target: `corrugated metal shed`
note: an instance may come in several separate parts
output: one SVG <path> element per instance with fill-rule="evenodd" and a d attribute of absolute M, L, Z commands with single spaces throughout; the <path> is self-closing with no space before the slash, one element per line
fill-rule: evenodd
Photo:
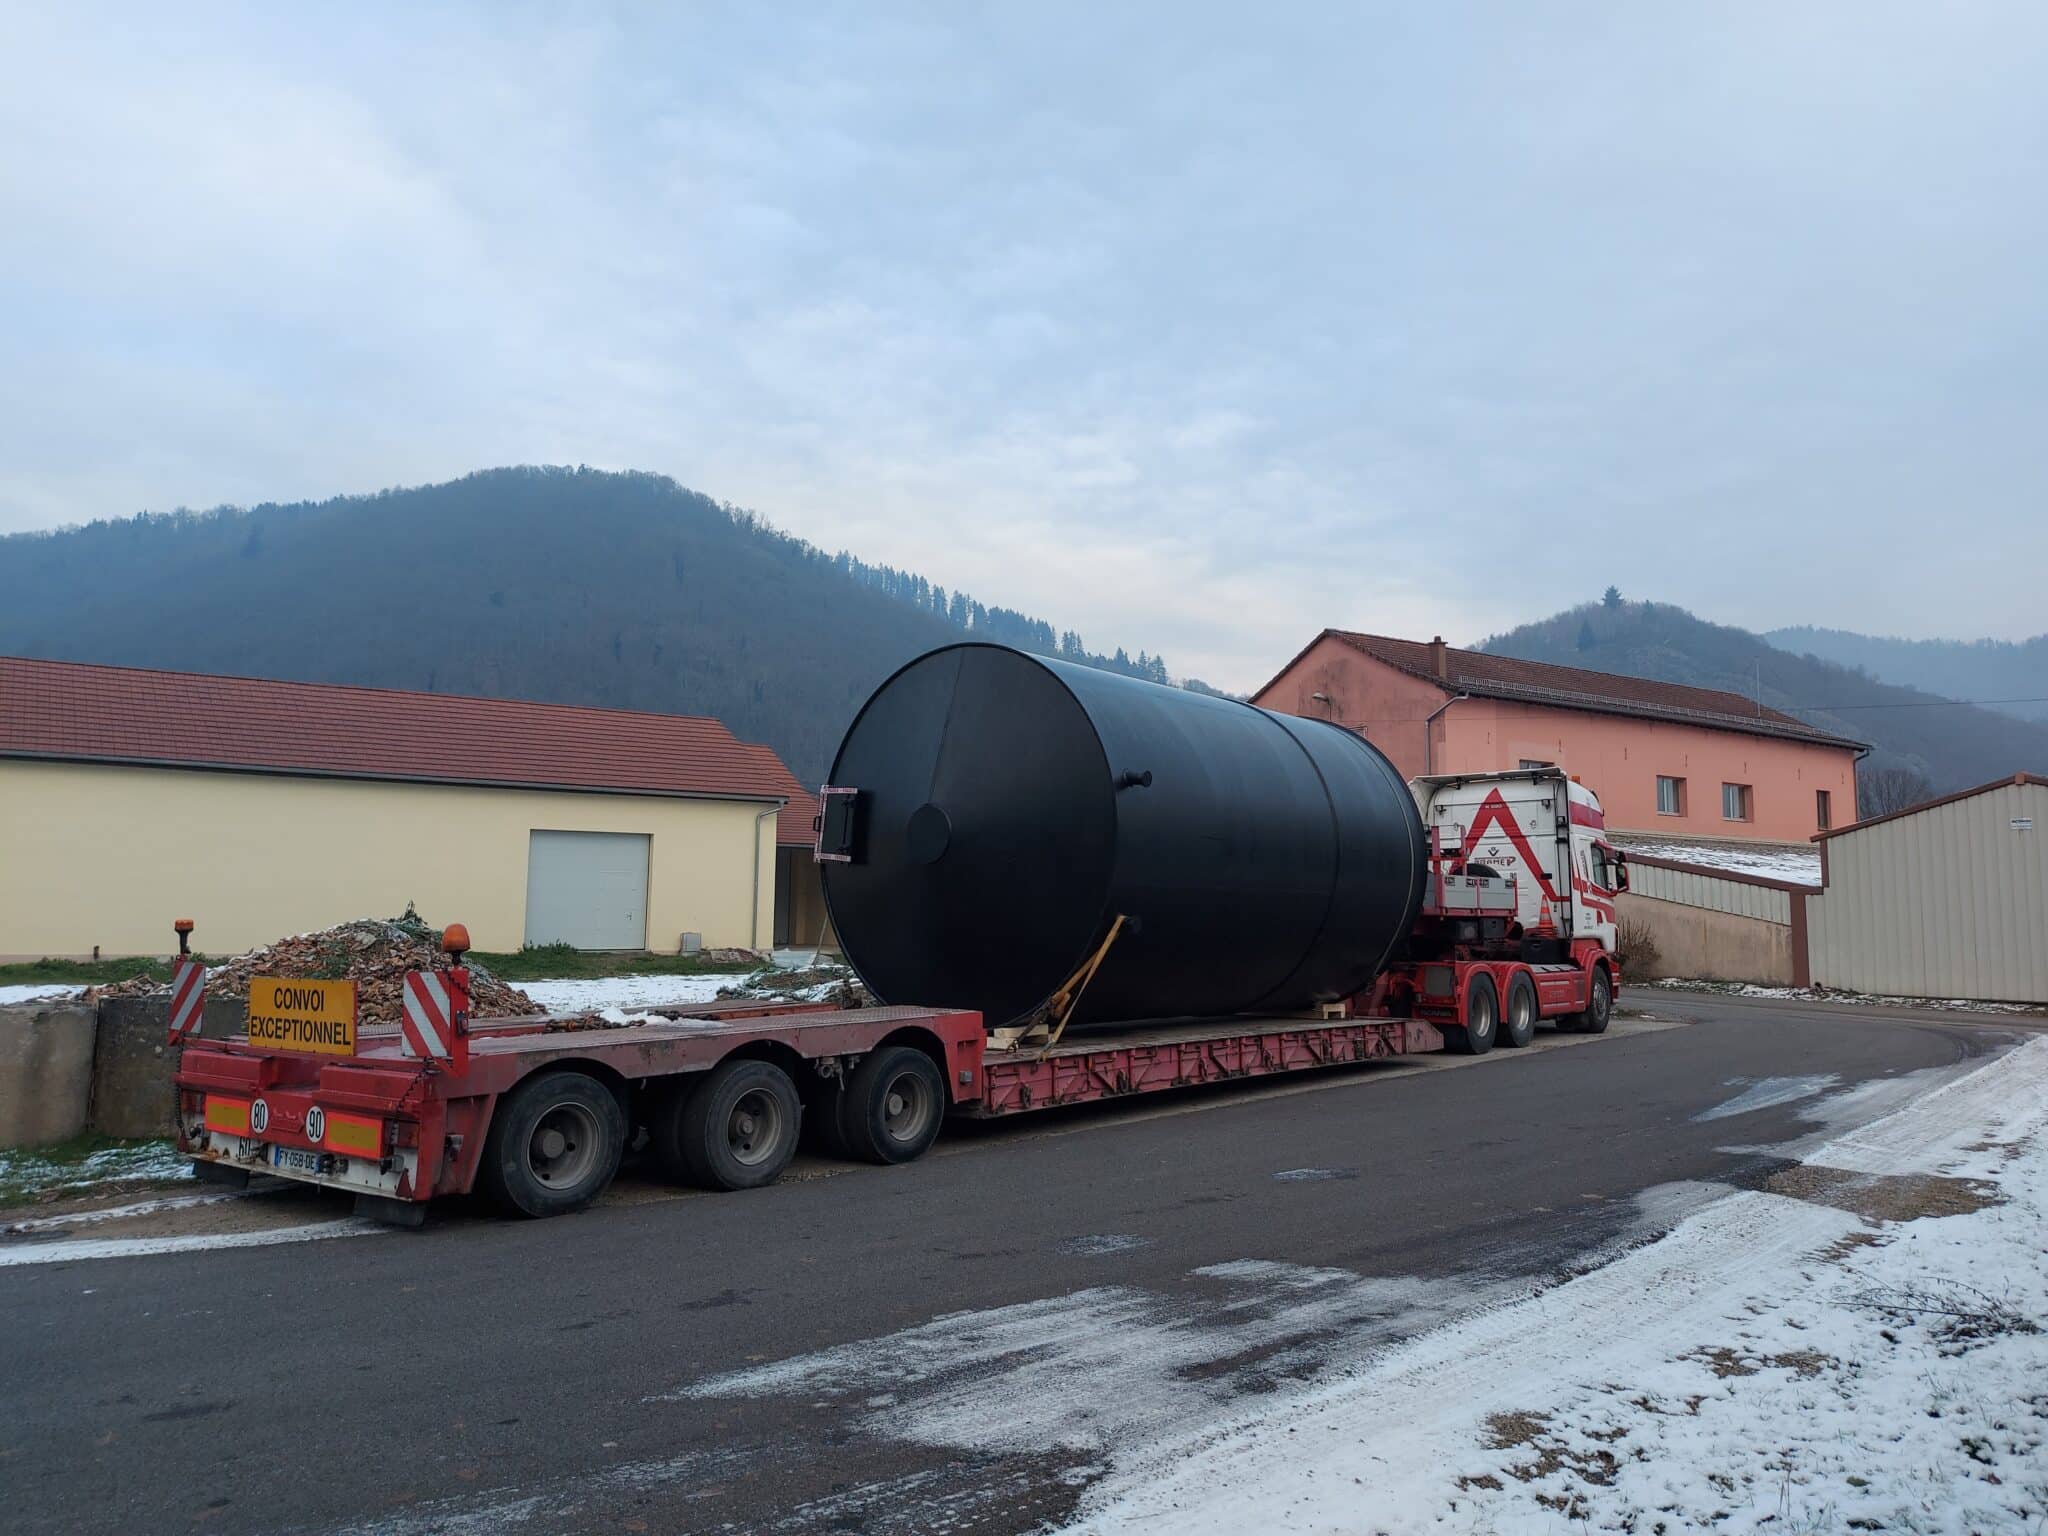
<path fill-rule="evenodd" d="M 1920 807 L 1823 834 L 1824 890 L 1807 899 L 1811 967 L 1816 984 L 1863 992 L 1944 998 L 2048 1002 L 2048 780 L 2022 774 Z"/>
<path fill-rule="evenodd" d="M 1704 868 L 1684 869 L 1638 856 L 1629 858 L 1630 892 L 1639 896 L 1782 924 L 1791 923 L 1793 894 L 1781 885 L 1766 884 L 1754 879 L 1740 879 Z"/>

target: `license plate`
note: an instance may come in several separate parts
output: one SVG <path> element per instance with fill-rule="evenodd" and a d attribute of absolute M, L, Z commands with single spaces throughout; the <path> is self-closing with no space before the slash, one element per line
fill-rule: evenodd
<path fill-rule="evenodd" d="M 272 1166 L 279 1170 L 317 1175 L 323 1172 L 321 1165 L 321 1155 L 313 1152 L 281 1146 L 272 1146 L 271 1151 Z"/>

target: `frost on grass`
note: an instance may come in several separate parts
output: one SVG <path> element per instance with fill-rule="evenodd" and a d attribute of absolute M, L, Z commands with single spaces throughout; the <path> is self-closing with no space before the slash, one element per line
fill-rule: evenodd
<path fill-rule="evenodd" d="M 0 1204 L 20 1204 L 78 1194 L 102 1188 L 183 1181 L 191 1177 L 190 1164 L 168 1140 L 99 1143 L 91 1146 L 0 1151 Z"/>
<path fill-rule="evenodd" d="M 1821 988 L 1778 986 L 1688 978 L 1659 978 L 1641 982 L 1641 986 L 1763 999 L 1830 1003 L 1853 1007 L 1890 1006 L 1998 1014 L 2030 1014 L 2043 1012 L 2039 1005 L 2027 1003 L 1913 997 L 1884 994 L 1866 994 Z"/>
<path fill-rule="evenodd" d="M 1268 1399 L 1221 1430 L 1143 1448 L 1090 1492 L 1080 1523 L 1093 1531 L 1676 1532 L 1697 1530 L 2029 1533 L 2048 1527 L 2048 1038 L 2034 1041 L 1814 1150 L 1773 1186 L 1731 1194 L 1691 1214 L 1664 1237 L 1539 1295 L 1452 1322 L 1298 1394 Z"/>

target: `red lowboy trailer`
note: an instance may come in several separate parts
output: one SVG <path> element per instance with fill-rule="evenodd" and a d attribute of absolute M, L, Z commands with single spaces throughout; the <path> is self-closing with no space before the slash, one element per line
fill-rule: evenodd
<path fill-rule="evenodd" d="M 354 1192 L 361 1212 L 415 1225 L 430 1198 L 480 1189 L 514 1212 L 541 1217 L 580 1208 L 604 1189 L 638 1128 L 663 1173 L 707 1188 L 744 1190 L 774 1181 L 795 1153 L 799 1123 L 809 1119 L 825 1151 L 881 1163 L 910 1161 L 931 1145 L 947 1115 L 983 1118 L 1210 1083 L 1379 1059 L 1443 1046 L 1442 1032 L 1420 1019 L 1230 1020 L 1097 1031 L 1044 1048 L 993 1049 L 977 1013 L 922 1008 L 739 1003 L 666 1010 L 667 1018 L 607 1028 L 567 1027 L 557 1018 L 478 1021 L 469 1025 L 467 1066 L 457 1071 L 401 1054 L 398 1029 L 364 1028 L 355 1056 L 316 1056 L 251 1045 L 239 1038 L 188 1041 L 178 1071 L 180 1143 L 205 1177 L 238 1182 L 258 1172 Z"/>
<path fill-rule="evenodd" d="M 741 1000 L 655 1010 L 622 1025 L 579 1016 L 468 1021 L 459 1014 L 469 986 L 458 960 L 467 935 L 450 929 L 451 969 L 408 977 L 407 1025 L 355 1031 L 349 1054 L 320 1054 L 242 1038 L 184 1040 L 177 1074 L 179 1143 L 204 1177 L 242 1181 L 255 1171 L 351 1191 L 366 1214 L 416 1225 L 432 1197 L 482 1190 L 510 1211 L 537 1217 L 580 1209 L 602 1192 L 639 1136 L 666 1177 L 708 1188 L 735 1191 L 774 1182 L 795 1154 L 802 1129 L 827 1153 L 881 1163 L 909 1162 L 928 1148 L 948 1117 L 990 1117 L 1436 1050 L 1526 1046 L 1540 1019 L 1589 1033 L 1605 1030 L 1621 978 L 1613 943 L 1614 893 L 1627 885 L 1591 794 L 1553 769 L 1416 781 L 1430 846 L 1421 902 L 1408 942 L 1367 991 L 1304 1016 L 1166 1021 L 1058 1032 L 987 1031 L 977 1011 L 891 1006 L 844 1010 L 825 1004 Z"/>

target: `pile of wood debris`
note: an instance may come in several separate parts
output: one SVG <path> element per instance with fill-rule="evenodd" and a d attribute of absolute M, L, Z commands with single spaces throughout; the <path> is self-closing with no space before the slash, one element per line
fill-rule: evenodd
<path fill-rule="evenodd" d="M 225 961 L 208 962 L 207 996 L 246 998 L 249 981 L 257 975 L 356 981 L 359 1023 L 366 1025 L 397 1025 L 401 1019 L 404 976 L 408 971 L 438 969 L 447 962 L 440 950 L 440 930 L 424 922 L 410 907 L 400 918 L 355 920 L 320 931 L 288 938 Z M 528 996 L 471 962 L 471 1016 L 481 1018 L 535 1015 L 546 1011 Z M 168 991 L 167 985 L 145 975 L 87 991 L 88 998 L 146 996 Z"/>

